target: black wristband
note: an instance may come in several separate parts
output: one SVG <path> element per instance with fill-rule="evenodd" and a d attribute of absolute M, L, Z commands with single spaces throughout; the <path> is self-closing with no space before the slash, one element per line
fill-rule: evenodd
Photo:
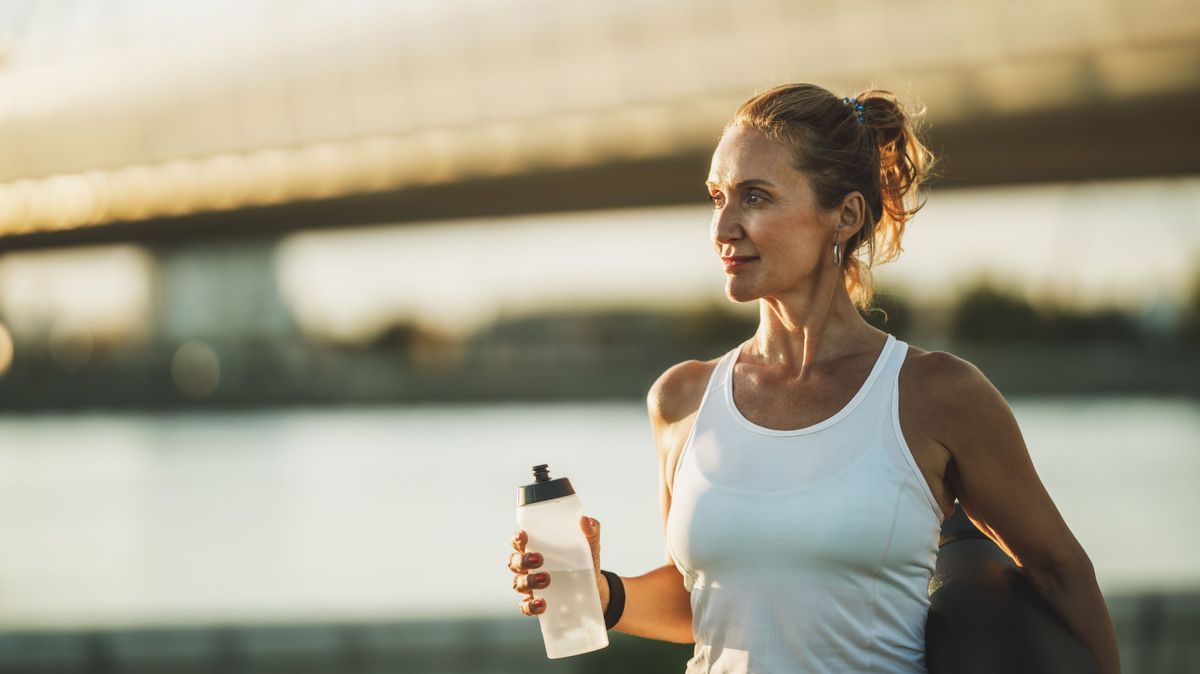
<path fill-rule="evenodd" d="M 601 572 L 607 580 L 610 594 L 610 597 L 607 609 L 604 614 L 606 629 L 611 630 L 619 621 L 623 613 L 625 602 L 625 596 L 623 583 L 621 579 L 617 574 L 602 569 Z"/>

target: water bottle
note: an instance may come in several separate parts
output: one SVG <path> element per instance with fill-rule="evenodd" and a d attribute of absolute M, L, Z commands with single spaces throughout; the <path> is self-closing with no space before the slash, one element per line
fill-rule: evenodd
<path fill-rule="evenodd" d="M 518 492 L 517 525 L 527 536 L 526 550 L 542 553 L 543 563 L 539 569 L 550 575 L 550 586 L 535 592 L 534 596 L 546 599 L 546 611 L 538 616 L 547 655 L 551 659 L 567 657 L 601 649 L 609 645 L 590 547 L 579 523 L 583 513 L 581 503 L 567 478 L 550 479 L 547 464 L 533 466 L 534 482 L 520 488 Z"/>

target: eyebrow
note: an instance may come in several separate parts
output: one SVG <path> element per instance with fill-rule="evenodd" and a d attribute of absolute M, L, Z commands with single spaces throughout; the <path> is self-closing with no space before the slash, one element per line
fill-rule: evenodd
<path fill-rule="evenodd" d="M 775 185 L 769 181 L 762 179 L 753 178 L 738 182 L 734 186 L 735 190 L 740 188 L 758 186 L 771 187 L 775 187 Z M 711 189 L 712 187 L 717 185 L 717 183 L 711 180 L 705 181 L 705 186 Z"/>

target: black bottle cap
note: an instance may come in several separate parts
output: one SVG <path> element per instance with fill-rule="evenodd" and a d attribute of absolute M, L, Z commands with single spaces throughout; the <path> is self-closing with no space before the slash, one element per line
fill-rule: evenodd
<path fill-rule="evenodd" d="M 533 466 L 533 474 L 535 482 L 519 488 L 518 497 L 518 505 L 522 506 L 576 494 L 568 478 L 550 479 L 547 463 Z"/>

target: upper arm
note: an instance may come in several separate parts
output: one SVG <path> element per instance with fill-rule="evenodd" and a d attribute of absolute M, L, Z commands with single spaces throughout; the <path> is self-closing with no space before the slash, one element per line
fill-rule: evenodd
<path fill-rule="evenodd" d="M 691 360 L 680 363 L 667 370 L 653 384 L 647 396 L 647 409 L 654 441 L 659 472 L 658 493 L 660 515 L 665 533 L 671 502 L 674 469 L 681 449 L 688 435 L 713 366 L 711 362 Z M 667 552 L 668 561 L 675 563 Z"/>
<path fill-rule="evenodd" d="M 937 386 L 939 402 L 945 411 L 939 438 L 952 454 L 948 477 L 964 512 L 980 530 L 999 545 L 1019 566 L 1036 570 L 1051 569 L 1090 563 L 1085 552 L 1068 527 L 1037 474 L 1013 412 L 1004 397 L 977 367 L 950 354 L 940 354 L 937 369 Z"/>

